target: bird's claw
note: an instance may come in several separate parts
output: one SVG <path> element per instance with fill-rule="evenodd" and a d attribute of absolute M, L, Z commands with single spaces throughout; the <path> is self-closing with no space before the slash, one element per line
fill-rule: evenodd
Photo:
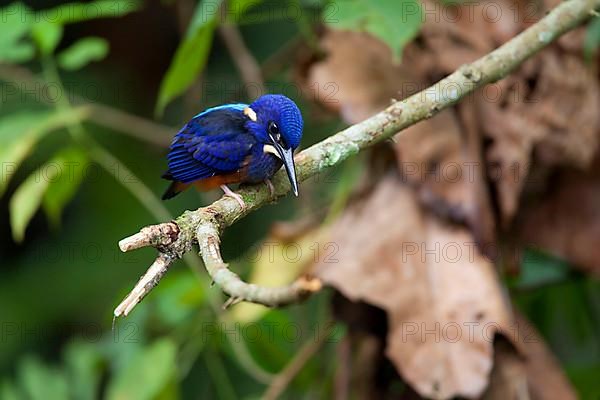
<path fill-rule="evenodd" d="M 232 191 L 229 187 L 225 185 L 221 185 L 221 188 L 226 196 L 230 197 L 237 201 L 237 202 L 243 210 L 246 209 L 246 206 L 242 196 Z"/>
<path fill-rule="evenodd" d="M 273 184 L 270 179 L 265 179 L 265 181 L 264 181 L 267 186 L 269 190 L 270 195 L 270 199 L 274 199 L 275 195 L 275 189 Z"/>

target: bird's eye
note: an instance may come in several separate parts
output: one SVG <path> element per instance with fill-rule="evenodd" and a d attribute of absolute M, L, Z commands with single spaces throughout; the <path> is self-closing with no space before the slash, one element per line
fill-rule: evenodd
<path fill-rule="evenodd" d="M 279 127 L 275 122 L 271 121 L 270 121 L 268 125 L 268 131 L 271 136 L 277 141 L 281 140 L 280 139 L 280 131 Z"/>

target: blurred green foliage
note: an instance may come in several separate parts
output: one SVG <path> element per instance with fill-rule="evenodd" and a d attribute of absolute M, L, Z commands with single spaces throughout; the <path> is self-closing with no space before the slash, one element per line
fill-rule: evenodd
<path fill-rule="evenodd" d="M 1 399 L 93 399 L 166 399 L 184 397 L 185 392 L 203 394 L 208 397 L 259 397 L 272 375 L 282 369 L 302 345 L 323 333 L 328 316 L 326 294 L 286 311 L 268 311 L 243 324 L 224 316 L 220 309 L 223 299 L 216 289 L 206 293 L 208 283 L 200 270 L 175 268 L 154 292 L 127 320 L 117 322 L 114 334 L 110 329 L 110 311 L 151 260 L 151 253 L 121 254 L 115 245 L 118 239 L 152 221 L 157 210 L 139 203 L 131 186 L 140 185 L 155 196 L 163 189 L 159 177 L 164 167 L 157 149 L 88 122 L 89 109 L 71 104 L 72 95 L 48 103 L 31 91 L 3 102 L 0 114 L 0 161 L 12 167 L 4 173 L 0 188 L 10 216 L 13 238 L 22 245 L 16 247 L 3 239 L 0 303 L 3 307 L 2 336 L 0 343 Z M 68 3 L 51 10 L 33 10 L 18 2 L 0 11 L 16 17 L 0 27 L 0 52 L 3 62 L 26 62 L 25 67 L 40 70 L 42 78 L 59 85 L 62 94 L 67 93 L 77 80 L 115 88 L 129 83 L 124 79 L 114 81 L 100 69 L 94 69 L 94 62 L 104 62 L 113 41 L 102 38 L 103 30 L 83 37 L 64 29 L 66 24 L 91 21 L 88 5 Z M 261 211 L 229 230 L 227 237 L 244 236 L 237 245 L 225 245 L 227 258 L 239 257 L 265 234 L 271 221 L 292 216 L 297 205 L 288 200 Z M 217 18 L 207 31 L 202 23 L 193 22 L 189 29 L 192 38 L 207 35 L 205 54 L 198 54 L 198 66 L 177 77 L 192 83 L 208 61 L 205 71 L 215 81 L 242 86 L 228 60 L 216 54 L 212 65 L 208 56 Z M 306 393 L 305 386 L 320 381 L 325 385 L 312 390 L 326 391 L 332 378 L 332 362 L 311 362 L 290 389 Z M 339 121 L 307 123 L 313 133 L 306 140 L 316 142 Z M 167 204 L 176 212 L 199 205 L 198 197 L 192 193 Z M 119 17 L 140 9 L 141 3 L 124 2 L 119 12 L 94 13 L 97 18 Z M 226 101 L 220 92 L 209 92 L 198 109 Z M 115 2 L 93 2 L 94 9 L 114 11 Z M 273 43 L 272 50 L 298 33 L 293 29 Z M 270 81 L 281 88 L 290 84 L 284 73 Z M 268 340 L 247 340 L 253 329 L 264 335 L 270 332 Z M 116 162 L 107 166 L 98 160 L 105 149 Z M 178 70 L 176 50 L 172 65 L 163 80 L 168 82 L 171 69 Z M 323 345 L 331 360 L 334 343 Z M 169 101 L 184 91 L 166 91 Z M 40 208 L 48 215 L 47 225 L 40 217 Z M 134 94 L 134 100 L 149 96 L 142 92 Z M 240 261 L 237 268 L 249 268 L 247 261 Z M 328 370 L 327 380 L 321 378 L 324 367 Z M 43 19 L 48 15 L 65 15 L 60 18 Z M 288 337 L 281 333 L 290 326 Z M 19 83 L 5 82 L 19 89 Z"/>
<path fill-rule="evenodd" d="M 70 3 L 58 6 L 54 9 L 35 11 L 20 2 L 14 3 L 0 10 L 0 14 L 7 23 L 0 24 L 0 36 L 5 37 L 4 43 L 0 43 L 1 62 L 23 62 L 31 60 L 35 53 L 31 49 L 37 49 L 50 84 L 55 84 L 60 96 L 65 91 L 59 79 L 54 80 L 56 73 L 48 64 L 62 38 L 65 25 L 92 19 L 123 16 L 138 9 L 140 3 L 133 1 L 114 1 L 101 0 L 87 4 Z M 48 163 L 32 173 L 13 194 L 10 204 L 11 223 L 14 239 L 18 242 L 23 241 L 28 223 L 42 203 L 54 225 L 59 225 L 62 209 L 74 194 L 81 181 L 86 162 L 84 151 L 76 146 L 56 153 Z M 0 185 L 0 195 L 8 183 L 13 171 L 17 168 L 43 137 L 56 129 L 69 127 L 85 119 L 85 110 L 67 107 L 64 102 L 56 105 L 56 111 L 52 113 L 46 110 L 38 112 L 29 111 L 8 115 L 0 120 L 3 132 L 0 136 L 4 149 L 0 155 L 0 161 L 11 169 Z M 108 43 L 101 38 L 82 38 L 58 56 L 60 66 L 68 70 L 75 70 L 83 67 L 93 60 L 102 60 L 108 53 Z M 71 176 L 63 177 L 60 171 L 68 171 Z M 72 165 L 77 171 L 71 170 Z"/>
<path fill-rule="evenodd" d="M 161 84 L 155 114 L 161 116 L 167 104 L 177 96 L 181 95 L 195 80 L 206 64 L 213 39 L 214 32 L 219 19 L 219 8 L 222 1 L 214 2 L 200 3 L 196 8 L 194 15 L 191 20 L 186 34 L 174 55 L 173 60 Z"/>
<path fill-rule="evenodd" d="M 105 39 L 96 37 L 86 37 L 79 40 L 58 55 L 58 61 L 59 65 L 62 69 L 71 71 L 78 70 L 84 67 L 89 63 L 95 61 L 100 61 L 107 56 L 109 49 L 108 43 Z"/>

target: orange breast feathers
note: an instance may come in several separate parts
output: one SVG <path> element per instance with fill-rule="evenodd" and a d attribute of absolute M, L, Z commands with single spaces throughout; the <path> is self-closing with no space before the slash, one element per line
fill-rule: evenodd
<path fill-rule="evenodd" d="M 173 181 L 163 197 L 163 199 L 172 197 L 186 190 L 193 185 L 197 190 L 206 191 L 218 188 L 223 185 L 242 182 L 245 177 L 245 170 L 239 170 L 230 174 L 217 175 L 210 177 L 187 183 L 177 181 Z"/>

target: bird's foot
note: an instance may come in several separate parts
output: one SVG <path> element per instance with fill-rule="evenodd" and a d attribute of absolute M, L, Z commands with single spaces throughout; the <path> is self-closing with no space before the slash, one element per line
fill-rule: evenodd
<path fill-rule="evenodd" d="M 243 210 L 247 208 L 244 201 L 243 200 L 242 196 L 234 192 L 226 185 L 220 185 L 221 188 L 225 194 L 225 195 L 235 199 Z"/>
<path fill-rule="evenodd" d="M 267 186 L 269 190 L 270 195 L 270 199 L 274 199 L 275 195 L 275 189 L 273 184 L 270 179 L 265 179 L 264 181 Z"/>

